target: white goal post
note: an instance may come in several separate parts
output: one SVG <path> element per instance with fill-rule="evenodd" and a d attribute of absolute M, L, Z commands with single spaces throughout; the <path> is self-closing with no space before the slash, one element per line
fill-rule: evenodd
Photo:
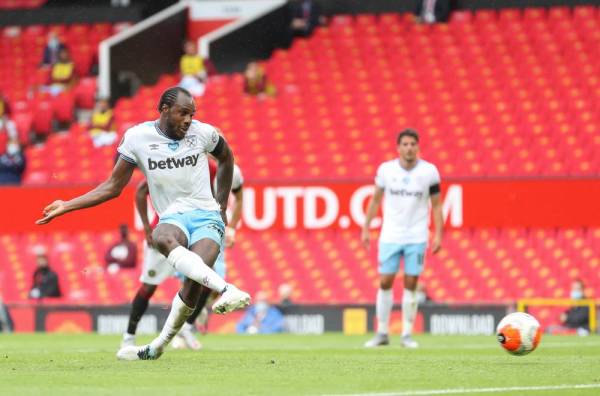
<path fill-rule="evenodd" d="M 155 28 L 162 23 L 168 23 L 169 19 L 175 18 L 181 13 L 185 11 L 188 18 L 197 15 L 204 15 L 204 20 L 210 20 L 211 16 L 215 19 L 227 17 L 231 22 L 199 38 L 198 45 L 200 55 L 205 58 L 211 58 L 210 48 L 211 44 L 254 22 L 286 4 L 285 0 L 222 0 L 218 1 L 210 0 L 183 0 L 167 8 L 107 39 L 100 43 L 99 54 L 98 94 L 102 97 L 112 97 L 114 93 L 112 87 L 116 72 L 122 72 L 115 69 L 116 60 L 111 58 L 115 46 L 122 44 L 127 40 L 135 39 L 136 35 L 154 33 L 149 30 Z M 151 59 L 139 59 L 132 59 L 138 62 L 136 68 L 144 70 L 144 62 L 153 62 L 146 65 L 155 69 L 166 60 L 160 59 L 157 66 Z M 181 52 L 182 42 L 181 37 L 172 37 L 173 45 L 176 50 Z M 172 51 L 168 54 L 173 57 L 172 48 L 163 48 Z M 164 73 L 173 71 L 165 68 Z M 172 66 L 172 59 L 166 63 Z M 161 37 L 165 40 L 169 40 L 169 37 Z M 144 42 L 145 46 L 152 43 Z M 133 54 L 131 58 L 137 58 Z"/>

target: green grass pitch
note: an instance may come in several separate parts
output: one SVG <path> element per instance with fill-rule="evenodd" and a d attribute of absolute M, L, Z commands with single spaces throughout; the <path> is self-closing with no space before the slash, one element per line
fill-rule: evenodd
<path fill-rule="evenodd" d="M 201 338 L 205 348 L 199 352 L 169 350 L 157 361 L 127 362 L 116 361 L 115 354 L 120 338 L 115 336 L 36 334 L 2 334 L 0 338 L 0 395 L 23 396 L 36 395 L 142 395 L 146 396 L 195 395 L 382 395 L 388 396 L 453 394 L 485 395 L 600 395 L 600 337 L 544 337 L 538 350 L 524 357 L 510 356 L 499 347 L 493 337 L 435 336 L 416 336 L 422 347 L 417 350 L 407 350 L 399 347 L 399 336 L 394 337 L 392 346 L 369 351 L 361 347 L 367 336 L 344 336 L 338 333 L 319 336 L 302 336 L 284 335 L 262 336 L 210 335 Z M 138 341 L 147 342 L 150 337 L 141 337 Z"/>

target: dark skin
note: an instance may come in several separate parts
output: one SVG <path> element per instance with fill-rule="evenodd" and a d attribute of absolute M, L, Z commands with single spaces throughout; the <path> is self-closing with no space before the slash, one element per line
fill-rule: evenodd
<path fill-rule="evenodd" d="M 91 191 L 85 194 L 68 201 L 57 200 L 44 208 L 43 213 L 44 217 L 35 222 L 40 225 L 49 223 L 56 217 L 63 215 L 69 212 L 98 205 L 111 199 L 118 197 L 129 181 L 136 166 L 124 160 L 119 158 L 110 177 Z M 173 106 L 163 105 L 160 111 L 159 127 L 170 139 L 179 140 L 184 138 L 191 124 L 195 109 L 195 104 L 192 98 L 180 92 Z M 219 151 L 211 153 L 218 161 L 217 176 L 218 190 L 216 194 L 216 199 L 221 208 L 221 215 L 225 224 L 227 220 L 225 212 L 232 181 L 234 157 L 227 143 L 223 139 Z M 184 233 L 178 228 L 169 224 L 161 224 L 154 230 L 152 237 L 155 246 L 163 255 L 168 256 L 171 251 L 180 246 L 187 247 L 188 243 Z M 219 253 L 219 244 L 209 239 L 203 239 L 191 245 L 190 250 L 199 255 L 207 265 L 212 267 Z M 196 282 L 186 279 L 180 293 L 182 299 L 189 307 L 195 307 L 202 287 Z"/>
<path fill-rule="evenodd" d="M 146 240 L 149 246 L 154 246 L 153 237 L 153 230 L 150 224 L 147 214 L 147 197 L 149 194 L 149 188 L 146 181 L 141 181 L 136 190 L 136 204 L 144 229 Z M 157 285 L 142 283 L 138 291 L 149 298 L 153 296 L 157 289 Z M 204 294 L 209 294 L 213 291 L 202 286 L 202 290 L 199 294 L 200 298 Z"/>
<path fill-rule="evenodd" d="M 154 246 L 152 234 L 153 232 L 148 216 L 147 196 L 149 195 L 149 189 L 147 181 L 142 181 L 138 186 L 136 192 L 136 206 L 144 229 L 146 240 L 149 246 Z M 243 200 L 243 192 L 241 186 L 237 191 L 233 192 L 235 199 L 235 204 L 230 224 L 231 227 L 235 229 L 240 219 Z M 157 289 L 157 285 L 142 283 L 138 292 L 150 298 L 151 298 Z M 202 286 L 198 304 L 204 305 L 208 298 L 213 292 L 211 289 Z M 234 245 L 234 236 L 225 234 L 225 247 L 229 248 Z M 211 182 L 211 189 L 214 197 L 215 193 Z"/>

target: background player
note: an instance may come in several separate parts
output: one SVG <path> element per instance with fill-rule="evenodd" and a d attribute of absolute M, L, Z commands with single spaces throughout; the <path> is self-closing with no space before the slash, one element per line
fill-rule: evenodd
<path fill-rule="evenodd" d="M 170 313 L 160 334 L 147 346 L 122 348 L 117 354 L 118 358 L 128 360 L 142 360 L 157 359 L 195 308 L 202 285 L 222 294 L 213 306 L 213 312 L 226 313 L 249 305 L 250 295 L 227 283 L 211 269 L 219 253 L 224 231 L 227 204 L 233 175 L 234 157 L 227 143 L 216 128 L 192 119 L 195 112 L 195 104 L 190 92 L 177 86 L 165 91 L 161 96 L 158 107 L 160 116 L 158 120 L 137 125 L 127 131 L 118 149 L 119 157 L 110 177 L 90 192 L 68 201 L 55 201 L 43 210 L 44 217 L 36 222 L 44 225 L 56 217 L 72 211 L 94 206 L 117 197 L 129 181 L 135 168 L 139 166 L 146 176 L 153 205 L 159 215 L 160 221 L 152 235 L 155 245 L 173 267 L 188 278 L 174 298 Z M 218 161 L 217 177 L 218 187 L 215 200 L 211 191 L 207 156 L 210 152 Z"/>
<path fill-rule="evenodd" d="M 404 257 L 404 289 L 402 303 L 402 345 L 411 348 L 419 347 L 417 342 L 412 339 L 411 335 L 418 304 L 415 292 L 419 276 L 423 270 L 424 260 L 428 239 L 429 201 L 430 199 L 434 223 L 434 234 L 431 246 L 432 253 L 437 253 L 441 247 L 443 220 L 440 196 L 440 177 L 437 168 L 432 164 L 418 157 L 419 149 L 419 137 L 416 131 L 407 128 L 397 136 L 397 150 L 400 158 L 385 162 L 379 166 L 375 180 L 375 192 L 370 202 L 361 235 L 362 242 L 368 247 L 370 239 L 370 224 L 377 212 L 384 194 L 383 222 L 380 234 L 378 254 L 380 281 L 376 302 L 376 313 L 378 321 L 377 335 L 364 345 L 370 347 L 389 344 L 389 319 L 393 304 L 393 287 L 395 276 L 399 269 L 400 258 Z"/>
<path fill-rule="evenodd" d="M 157 216 L 151 225 L 148 215 L 147 198 L 149 192 L 147 182 L 143 181 L 138 186 L 136 193 L 136 207 L 143 225 L 146 238 L 146 243 L 144 247 L 144 262 L 140 277 L 141 284 L 133 300 L 127 330 L 123 336 L 121 347 L 135 344 L 135 336 L 138 324 L 148 307 L 150 299 L 154 294 L 158 285 L 175 273 L 174 268 L 169 264 L 164 256 L 153 247 L 152 234 L 154 228 L 158 222 Z M 235 235 L 235 228 L 240 221 L 243 201 L 243 176 L 238 166 L 234 165 L 232 188 L 234 199 L 231 219 L 226 227 L 225 238 L 225 247 L 233 246 Z M 199 301 L 194 311 L 187 320 L 178 334 L 186 347 L 196 350 L 201 348 L 201 344 L 197 340 L 193 334 L 194 322 L 205 305 L 211 290 L 203 288 Z M 225 269 L 224 250 L 219 255 L 213 269 L 222 277 L 225 278 Z M 216 191 L 215 178 L 217 168 L 213 161 L 209 161 L 209 172 L 214 191 Z"/>

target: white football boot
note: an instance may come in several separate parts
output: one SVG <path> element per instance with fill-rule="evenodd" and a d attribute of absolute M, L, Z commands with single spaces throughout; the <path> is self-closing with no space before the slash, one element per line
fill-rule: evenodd
<path fill-rule="evenodd" d="M 389 345 L 389 338 L 387 334 L 377 333 L 371 340 L 367 341 L 364 345 L 364 347 L 370 348 Z"/>
<path fill-rule="evenodd" d="M 152 348 L 150 345 L 146 345 L 142 346 L 127 346 L 119 350 L 116 355 L 119 360 L 133 361 L 140 360 L 155 360 L 159 358 L 163 353 L 162 349 L 160 350 Z"/>
<path fill-rule="evenodd" d="M 418 348 L 419 345 L 418 344 L 414 339 L 412 339 L 411 335 L 405 335 L 401 337 L 401 344 L 403 347 L 413 349 Z"/>
<path fill-rule="evenodd" d="M 224 314 L 247 307 L 250 303 L 250 295 L 247 293 L 240 290 L 235 286 L 229 283 L 226 288 L 226 289 L 212 306 L 212 311 L 218 314 Z"/>

